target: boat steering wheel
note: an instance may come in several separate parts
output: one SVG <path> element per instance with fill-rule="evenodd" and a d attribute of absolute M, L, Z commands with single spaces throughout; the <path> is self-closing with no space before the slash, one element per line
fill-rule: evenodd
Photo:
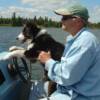
<path fill-rule="evenodd" d="M 19 76 L 22 80 L 23 82 L 27 83 L 30 76 L 30 75 L 29 71 L 28 66 L 25 59 L 23 58 L 19 58 L 19 59 L 15 57 L 11 60 L 13 60 L 13 63 Z"/>

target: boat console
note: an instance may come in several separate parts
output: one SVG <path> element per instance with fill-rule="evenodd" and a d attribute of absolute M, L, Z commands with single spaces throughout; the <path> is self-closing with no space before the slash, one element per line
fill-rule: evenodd
<path fill-rule="evenodd" d="M 2 60 L 2 58 L 9 52 L 3 52 L 5 51 L 1 52 L 0 53 L 0 100 L 39 100 L 40 98 L 47 97 L 44 87 L 44 82 L 41 80 L 32 80 L 31 77 L 31 72 L 29 72 L 33 69 L 31 68 L 30 69 L 26 60 L 22 58 L 13 58 L 6 60 Z M 33 66 L 29 66 L 31 67 Z"/>
<path fill-rule="evenodd" d="M 30 78 L 28 67 L 26 61 L 22 58 L 16 59 L 18 58 L 14 58 L 7 60 L 2 60 L 2 58 L 8 53 L 6 52 L 0 52 L 0 100 L 28 100 L 29 96 L 31 82 L 30 84 L 29 80 L 29 76 Z"/>

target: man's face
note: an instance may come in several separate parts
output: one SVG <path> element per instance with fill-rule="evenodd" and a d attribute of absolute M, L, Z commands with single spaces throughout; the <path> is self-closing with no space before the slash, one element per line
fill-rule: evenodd
<path fill-rule="evenodd" d="M 69 31 L 73 26 L 74 24 L 75 26 L 74 21 L 73 19 L 76 17 L 70 16 L 62 16 L 61 23 L 62 21 L 62 29 L 65 31 Z"/>

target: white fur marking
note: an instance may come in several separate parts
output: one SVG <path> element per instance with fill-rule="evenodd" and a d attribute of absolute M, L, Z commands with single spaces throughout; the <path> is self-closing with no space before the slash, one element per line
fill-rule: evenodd
<path fill-rule="evenodd" d="M 40 36 L 40 35 L 48 33 L 47 32 L 47 30 L 45 29 L 41 29 L 39 33 L 38 33 L 36 37 Z"/>
<path fill-rule="evenodd" d="M 18 35 L 18 40 L 20 40 L 21 41 L 25 39 L 24 35 L 21 33 Z"/>
<path fill-rule="evenodd" d="M 43 34 L 43 33 L 47 33 L 47 30 L 45 29 L 41 29 L 40 33 Z"/>
<path fill-rule="evenodd" d="M 31 44 L 32 40 L 33 39 L 27 39 L 26 42 L 27 45 Z"/>
<path fill-rule="evenodd" d="M 31 49 L 34 45 L 34 43 L 32 43 L 28 45 L 27 50 Z"/>

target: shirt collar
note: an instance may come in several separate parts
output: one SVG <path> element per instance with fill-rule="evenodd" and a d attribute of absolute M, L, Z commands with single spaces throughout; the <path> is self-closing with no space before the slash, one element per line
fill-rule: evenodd
<path fill-rule="evenodd" d="M 85 29 L 86 31 L 86 28 L 82 28 L 79 32 L 77 32 L 75 36 L 69 35 L 68 37 L 67 35 L 67 40 L 65 41 L 69 42 L 74 41 Z"/>

